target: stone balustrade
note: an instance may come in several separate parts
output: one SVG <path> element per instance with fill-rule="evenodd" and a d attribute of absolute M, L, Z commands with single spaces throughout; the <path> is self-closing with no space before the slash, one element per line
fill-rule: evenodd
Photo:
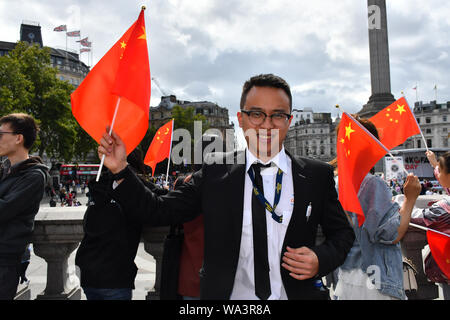
<path fill-rule="evenodd" d="M 35 219 L 35 228 L 32 241 L 35 254 L 47 261 L 47 277 L 45 290 L 36 296 L 38 300 L 58 300 L 81 299 L 81 289 L 78 281 L 74 281 L 74 274 L 68 271 L 76 269 L 68 267 L 68 259 L 72 252 L 77 248 L 83 237 L 83 219 L 86 207 L 82 206 L 79 207 L 41 207 Z M 411 228 L 402 241 L 402 250 L 404 255 L 412 260 L 419 272 L 417 276 L 419 289 L 416 295 L 409 299 L 434 299 L 438 297 L 437 287 L 434 283 L 428 282 L 423 271 L 421 251 L 426 244 L 426 237 L 419 229 Z M 163 253 L 163 241 L 170 228 L 167 227 L 144 227 L 142 237 L 145 251 L 154 257 L 156 264 L 155 286 L 147 293 L 146 300 L 159 300 L 159 293 L 161 277 L 161 265 Z M 16 299 L 29 299 L 30 295 L 26 288 L 17 293 Z M 424 198 L 417 202 L 422 206 L 426 206 L 429 199 Z"/>
<path fill-rule="evenodd" d="M 35 219 L 35 228 L 32 241 L 35 254 L 43 259 L 47 262 L 47 276 L 46 287 L 43 292 L 37 295 L 37 300 L 68 300 L 72 299 L 77 300 L 81 299 L 81 289 L 79 285 L 79 281 L 74 281 L 75 274 L 68 272 L 76 268 L 69 268 L 68 263 L 68 259 L 72 252 L 77 248 L 83 237 L 83 219 L 86 208 L 84 205 L 79 207 L 41 207 Z M 153 300 L 159 299 L 159 295 L 161 267 L 163 248 L 163 241 L 170 228 L 166 227 L 160 227 L 156 228 L 144 227 L 142 237 L 145 251 L 154 257 L 156 264 L 155 286 L 148 292 L 146 299 Z M 31 295 L 23 290 L 19 293 L 21 297 L 28 297 Z"/>

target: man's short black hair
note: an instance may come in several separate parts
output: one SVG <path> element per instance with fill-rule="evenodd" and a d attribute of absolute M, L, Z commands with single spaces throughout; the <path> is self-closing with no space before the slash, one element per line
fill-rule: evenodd
<path fill-rule="evenodd" d="M 292 110 L 292 97 L 290 88 L 288 84 L 285 80 L 278 76 L 271 74 L 260 74 L 252 77 L 244 83 L 240 103 L 240 109 L 242 110 L 245 105 L 248 92 L 255 86 L 260 87 L 266 87 L 277 88 L 281 89 L 288 95 L 289 99 L 290 106 L 290 110 Z"/>
<path fill-rule="evenodd" d="M 34 143 L 36 139 L 37 135 L 39 131 L 38 125 L 33 117 L 27 114 L 23 113 L 13 113 L 4 116 L 0 118 L 0 125 L 7 123 L 15 133 L 23 135 L 24 141 L 24 147 L 28 150 L 30 150 Z"/>

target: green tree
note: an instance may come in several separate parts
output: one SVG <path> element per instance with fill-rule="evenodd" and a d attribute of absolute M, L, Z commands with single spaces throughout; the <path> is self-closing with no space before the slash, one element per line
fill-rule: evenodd
<path fill-rule="evenodd" d="M 40 124 L 40 132 L 35 146 L 33 150 L 38 152 L 41 157 L 45 153 L 50 157 L 68 162 L 75 156 L 86 155 L 95 145 L 79 126 L 71 113 L 70 100 L 70 94 L 75 88 L 66 81 L 58 80 L 57 75 L 58 70 L 52 67 L 50 61 L 50 47 L 40 48 L 37 44 L 31 45 L 25 42 L 18 42 L 15 48 L 7 55 L 0 57 L 0 107 L 0 115 L 16 112 L 24 112 L 33 116 Z"/>
<path fill-rule="evenodd" d="M 195 114 L 195 109 L 192 107 L 183 108 L 179 105 L 175 105 L 172 110 L 172 116 L 175 120 L 174 129 L 182 128 L 187 129 L 190 133 L 193 140 L 194 136 L 194 121 L 202 121 L 202 133 L 206 131 L 209 127 L 207 124 L 207 120 L 205 116 L 201 114 Z"/>
<path fill-rule="evenodd" d="M 21 110 L 30 104 L 31 96 L 30 90 L 33 90 L 33 83 L 27 79 L 24 74 L 22 74 L 19 62 L 18 60 L 8 58 L 8 56 L 2 56 L 0 59 L 0 115 L 5 115 L 17 110 Z"/>

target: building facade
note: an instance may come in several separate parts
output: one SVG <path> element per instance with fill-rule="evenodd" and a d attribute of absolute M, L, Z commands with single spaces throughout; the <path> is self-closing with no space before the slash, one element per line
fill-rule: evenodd
<path fill-rule="evenodd" d="M 294 127 L 295 125 L 302 124 L 309 124 L 314 122 L 313 115 L 313 110 L 310 108 L 306 108 L 302 110 L 298 109 L 293 109 L 292 112 L 292 120 L 290 126 L 290 127 Z"/>
<path fill-rule="evenodd" d="M 297 110 L 296 114 L 300 115 L 302 112 L 303 120 L 301 116 L 296 118 L 293 111 L 294 116 L 287 134 L 284 145 L 287 151 L 291 153 L 295 157 L 306 157 L 318 159 L 327 162 L 335 158 L 336 156 L 336 140 L 335 127 L 339 120 L 338 118 L 336 122 L 332 122 L 331 113 L 314 113 L 310 109 L 301 111 Z"/>
<path fill-rule="evenodd" d="M 74 51 L 55 48 L 50 48 L 50 57 L 52 66 L 58 69 L 57 77 L 61 80 L 69 81 L 76 89 L 79 85 L 89 72 L 90 68 L 79 59 L 79 55 Z M 23 21 L 20 28 L 20 40 L 32 44 L 37 43 L 40 47 L 44 47 L 41 32 L 41 27 L 38 22 L 27 21 Z M 0 56 L 6 55 L 15 48 L 16 44 L 15 42 L 8 42 L 0 41 Z"/>
<path fill-rule="evenodd" d="M 183 108 L 193 107 L 195 111 L 195 114 L 201 114 L 205 116 L 207 125 L 208 124 L 210 129 L 218 129 L 224 138 L 226 137 L 226 130 L 230 129 L 234 131 L 234 124 L 229 122 L 228 108 L 221 107 L 214 103 L 206 101 L 195 102 L 178 100 L 174 94 L 169 96 L 162 96 L 160 104 L 156 107 L 150 107 L 149 119 L 150 123 L 149 125 L 158 128 L 168 122 L 172 117 L 172 108 L 177 105 Z"/>
<path fill-rule="evenodd" d="M 443 103 L 437 103 L 435 100 L 428 103 L 423 103 L 421 100 L 415 103 L 413 112 L 421 129 L 426 141 L 426 147 L 422 137 L 420 134 L 408 138 L 405 143 L 397 148 L 395 149 L 430 148 L 449 148 L 450 122 L 450 101 Z"/>

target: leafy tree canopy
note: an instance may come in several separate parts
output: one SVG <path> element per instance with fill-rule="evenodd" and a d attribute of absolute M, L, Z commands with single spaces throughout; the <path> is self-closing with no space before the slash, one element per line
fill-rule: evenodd
<path fill-rule="evenodd" d="M 31 45 L 25 42 L 18 42 L 15 49 L 0 58 L 0 116 L 14 112 L 22 112 L 32 115 L 40 125 L 40 133 L 32 151 L 37 151 L 42 158 L 44 152 L 50 157 L 68 162 L 74 158 L 83 159 L 89 152 L 95 148 L 95 141 L 86 134 L 77 123 L 71 112 L 70 95 L 75 88 L 66 81 L 59 80 L 57 76 L 58 70 L 50 65 L 50 47 L 40 48 L 37 44 Z"/>

